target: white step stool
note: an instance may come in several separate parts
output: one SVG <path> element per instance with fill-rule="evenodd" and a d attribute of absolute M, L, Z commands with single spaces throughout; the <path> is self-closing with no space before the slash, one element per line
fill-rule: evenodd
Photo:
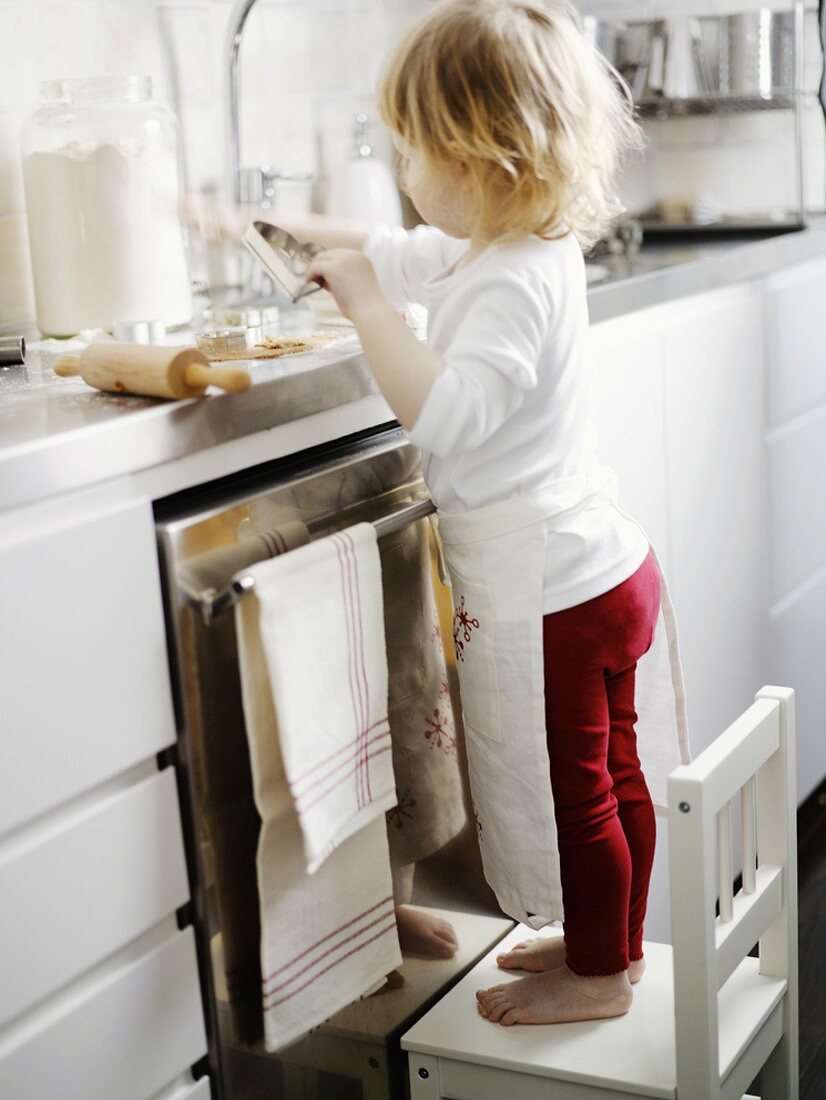
<path fill-rule="evenodd" d="M 406 981 L 401 988 L 355 1002 L 334 1015 L 314 1032 L 276 1055 L 267 1053 L 261 1041 L 249 1047 L 226 1046 L 222 1055 L 240 1095 L 266 1097 L 278 1095 L 281 1100 L 321 1100 L 337 1093 L 336 1086 L 320 1087 L 320 1074 L 332 1074 L 358 1083 L 362 1100 L 396 1100 L 403 1095 L 407 1071 L 399 1052 L 398 1037 L 440 994 L 486 954 L 515 925 L 511 919 L 414 906 L 452 923 L 460 946 L 455 956 L 445 960 L 407 954 L 400 970 Z M 217 989 L 219 1012 L 223 1009 L 226 1028 L 230 1027 L 218 936 L 213 943 L 213 971 L 219 978 Z M 280 1062 L 284 1078 L 283 1091 L 273 1089 L 273 1061 Z"/>
<path fill-rule="evenodd" d="M 758 692 L 756 703 L 689 766 L 678 768 L 668 780 L 673 946 L 645 943 L 647 968 L 627 1015 L 614 1019 L 542 1026 L 518 1025 L 503 1027 L 478 1015 L 474 992 L 522 976 L 498 969 L 495 958 L 506 946 L 537 934 L 518 927 L 402 1037 L 402 1047 L 409 1052 L 411 1100 L 628 1100 L 628 1096 L 697 1100 L 738 1100 L 761 1069 L 763 1100 L 796 1100 L 798 1094 L 795 798 L 793 789 L 794 693 L 787 688 L 767 687 Z M 743 889 L 732 898 L 730 803 L 739 793 L 742 811 Z M 719 866 L 720 918 L 713 913 L 718 890 L 715 863 Z M 746 955 L 759 939 L 760 959 Z"/>

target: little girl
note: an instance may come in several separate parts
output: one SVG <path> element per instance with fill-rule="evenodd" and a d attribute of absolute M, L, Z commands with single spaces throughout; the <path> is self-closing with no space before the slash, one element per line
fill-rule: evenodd
<path fill-rule="evenodd" d="M 443 0 L 412 28 L 394 53 L 381 89 L 381 109 L 403 160 L 405 188 L 428 225 L 414 229 L 316 233 L 322 244 L 347 244 L 319 254 L 308 274 L 324 284 L 356 327 L 366 356 L 387 402 L 423 454 L 423 474 L 438 510 L 456 608 L 455 633 L 472 793 L 486 874 L 505 912 L 536 927 L 562 918 L 565 935 L 525 942 L 497 959 L 501 968 L 533 973 L 477 994 L 480 1014 L 501 1024 L 543 1023 L 615 1016 L 626 1012 L 644 968 L 642 933 L 655 839 L 654 809 L 637 751 L 638 662 L 657 640 L 672 647 L 658 673 L 673 693 L 653 732 L 651 759 L 657 782 L 685 756 L 685 726 L 674 630 L 656 630 L 667 595 L 656 558 L 639 526 L 617 507 L 610 474 L 595 461 L 583 353 L 587 311 L 583 250 L 597 239 L 620 208 L 611 193 L 621 155 L 640 141 L 626 87 L 584 37 L 568 0 Z M 407 301 L 423 302 L 429 309 L 427 344 L 417 341 L 395 307 Z"/>

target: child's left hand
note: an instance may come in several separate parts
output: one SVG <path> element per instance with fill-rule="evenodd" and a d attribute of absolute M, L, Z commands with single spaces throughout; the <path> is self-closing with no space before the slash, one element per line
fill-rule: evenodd
<path fill-rule="evenodd" d="M 358 315 L 383 298 L 372 263 L 360 251 L 348 249 L 332 249 L 320 253 L 313 258 L 306 275 L 308 281 L 317 280 L 332 293 L 342 314 L 357 323 Z"/>

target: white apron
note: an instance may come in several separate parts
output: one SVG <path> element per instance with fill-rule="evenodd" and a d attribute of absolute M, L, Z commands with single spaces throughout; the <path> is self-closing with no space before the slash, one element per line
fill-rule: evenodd
<path fill-rule="evenodd" d="M 616 477 L 611 469 L 595 465 L 591 474 L 462 513 L 438 512 L 438 522 L 453 591 L 454 636 L 461 691 L 471 792 L 485 875 L 505 914 L 536 928 L 563 917 L 558 848 L 546 737 L 542 632 L 543 586 L 547 540 L 556 520 L 602 493 L 625 518 L 631 520 L 616 504 Z M 635 689 L 636 728 L 640 761 L 657 811 L 666 808 L 666 777 L 676 766 L 689 761 L 685 700 L 673 605 L 655 552 L 661 579 L 661 606 L 652 646 L 638 662 Z"/>

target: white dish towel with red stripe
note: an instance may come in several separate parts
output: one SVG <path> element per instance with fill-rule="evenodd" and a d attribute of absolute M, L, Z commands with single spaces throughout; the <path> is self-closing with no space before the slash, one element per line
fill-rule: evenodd
<path fill-rule="evenodd" d="M 262 997 L 265 1045 L 270 1052 L 280 1050 L 351 1002 L 379 987 L 388 973 L 402 963 L 396 925 L 384 810 L 396 803 L 387 722 L 387 670 L 384 644 L 381 577 L 374 527 L 363 524 L 244 570 L 255 576 L 255 590 L 235 606 L 243 701 L 256 805 L 262 819 L 257 856 L 261 927 Z"/>
<path fill-rule="evenodd" d="M 374 526 L 365 522 L 256 565 L 247 571 L 255 578 L 255 595 L 260 607 L 260 629 L 278 725 L 280 749 L 287 781 L 301 829 L 308 871 L 313 874 L 338 845 L 396 804 L 388 709 L 388 671 L 385 642 L 381 567 Z"/>

